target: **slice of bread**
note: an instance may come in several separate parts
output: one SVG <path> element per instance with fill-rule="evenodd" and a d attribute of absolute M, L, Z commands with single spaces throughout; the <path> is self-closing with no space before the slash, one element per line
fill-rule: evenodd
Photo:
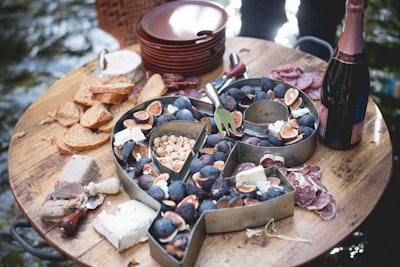
<path fill-rule="evenodd" d="M 83 112 L 83 107 L 77 104 L 72 101 L 67 101 L 65 102 L 59 106 L 55 112 L 54 117 L 58 122 L 64 126 L 68 127 L 74 124 L 75 123 L 79 122 L 81 115 Z"/>
<path fill-rule="evenodd" d="M 144 87 L 140 92 L 138 98 L 138 104 L 155 98 L 163 96 L 167 91 L 168 90 L 163 80 L 161 75 L 157 73 L 155 73 L 149 78 Z"/>
<path fill-rule="evenodd" d="M 85 111 L 81 117 L 80 122 L 80 124 L 84 127 L 89 128 L 93 128 L 91 129 L 97 128 L 105 124 L 111 120 L 112 119 L 112 115 L 107 108 L 104 103 L 97 102 L 92 106 Z"/>
<path fill-rule="evenodd" d="M 92 99 L 92 100 L 107 104 L 120 104 L 127 100 L 129 97 L 129 95 L 127 94 L 109 93 L 92 93 L 91 97 Z"/>
<path fill-rule="evenodd" d="M 110 133 L 98 132 L 94 132 L 88 128 L 83 127 L 78 123 L 73 124 L 66 132 L 63 139 L 64 143 L 73 149 L 77 151 L 82 151 L 91 149 L 96 148 L 109 141 L 110 137 Z"/>
<path fill-rule="evenodd" d="M 112 83 L 99 86 L 100 85 L 94 85 L 89 87 L 89 92 L 92 93 L 110 93 L 125 94 L 131 94 L 134 88 L 134 84 L 132 83 L 126 83 L 118 82 L 116 83 Z"/>
<path fill-rule="evenodd" d="M 104 85 L 99 78 L 91 74 L 86 74 L 82 79 L 82 81 L 79 89 L 75 95 L 74 98 L 74 102 L 86 106 L 91 106 L 95 104 L 96 100 L 92 99 L 92 94 L 93 93 L 89 92 L 89 87 L 94 86 L 102 86 Z"/>
<path fill-rule="evenodd" d="M 126 112 L 137 104 L 129 99 L 119 105 L 110 105 L 109 110 L 113 117 L 109 122 L 102 126 L 101 126 L 98 128 L 100 131 L 109 133 L 111 132 L 113 127 L 120 117 Z"/>

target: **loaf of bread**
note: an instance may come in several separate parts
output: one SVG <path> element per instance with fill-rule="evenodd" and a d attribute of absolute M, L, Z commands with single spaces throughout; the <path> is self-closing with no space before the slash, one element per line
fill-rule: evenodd
<path fill-rule="evenodd" d="M 80 121 L 81 113 L 82 115 L 83 110 L 82 106 L 81 106 L 77 104 L 72 101 L 67 101 L 60 105 L 57 109 L 53 115 L 54 115 L 54 119 L 55 119 L 61 124 L 64 126 L 68 127 Z"/>
<path fill-rule="evenodd" d="M 112 115 L 107 108 L 104 103 L 97 102 L 83 113 L 80 120 L 80 124 L 84 127 L 94 129 L 106 124 L 107 123 L 112 119 Z"/>
<path fill-rule="evenodd" d="M 168 90 L 165 83 L 164 82 L 161 75 L 157 73 L 155 73 L 149 78 L 144 87 L 140 92 L 138 98 L 138 104 L 156 98 L 163 96 L 167 91 Z"/>
<path fill-rule="evenodd" d="M 73 149 L 77 151 L 82 151 L 90 149 L 96 148 L 109 141 L 110 137 L 110 133 L 100 132 L 94 132 L 88 128 L 83 127 L 78 123 L 73 124 L 66 132 L 63 139 L 64 143 Z"/>

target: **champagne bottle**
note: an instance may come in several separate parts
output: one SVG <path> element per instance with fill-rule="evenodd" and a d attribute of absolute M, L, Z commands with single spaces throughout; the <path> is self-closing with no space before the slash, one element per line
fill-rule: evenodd
<path fill-rule="evenodd" d="M 363 18 L 367 0 L 347 0 L 345 21 L 344 28 L 324 76 L 321 93 L 321 102 L 318 108 L 320 123 L 318 131 L 320 142 L 331 148 L 341 150 L 349 149 L 354 147 L 360 143 L 363 134 L 364 126 L 364 120 L 369 96 L 370 82 L 368 65 L 364 46 L 363 35 Z"/>

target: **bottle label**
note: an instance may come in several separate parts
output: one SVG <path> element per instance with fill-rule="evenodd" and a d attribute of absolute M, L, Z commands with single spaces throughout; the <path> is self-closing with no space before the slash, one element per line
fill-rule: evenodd
<path fill-rule="evenodd" d="M 351 140 L 351 144 L 353 144 L 361 140 L 363 133 L 364 125 L 364 121 L 362 121 L 358 123 L 353 125 Z"/>
<path fill-rule="evenodd" d="M 326 130 L 328 115 L 328 110 L 320 101 L 318 108 L 319 118 L 320 122 L 319 129 L 319 135 L 323 138 L 325 138 L 325 134 Z"/>

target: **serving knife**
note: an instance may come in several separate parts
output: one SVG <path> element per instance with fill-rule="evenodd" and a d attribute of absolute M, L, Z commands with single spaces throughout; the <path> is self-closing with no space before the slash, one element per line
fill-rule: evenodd
<path fill-rule="evenodd" d="M 69 183 L 59 187 L 50 193 L 50 196 L 61 199 L 76 198 L 83 194 L 87 194 L 89 196 L 94 196 L 100 193 L 107 194 L 115 194 L 119 192 L 120 188 L 120 180 L 114 177 L 113 178 L 109 178 L 99 183 L 90 182 L 87 186 L 84 186 L 78 182 Z"/>

